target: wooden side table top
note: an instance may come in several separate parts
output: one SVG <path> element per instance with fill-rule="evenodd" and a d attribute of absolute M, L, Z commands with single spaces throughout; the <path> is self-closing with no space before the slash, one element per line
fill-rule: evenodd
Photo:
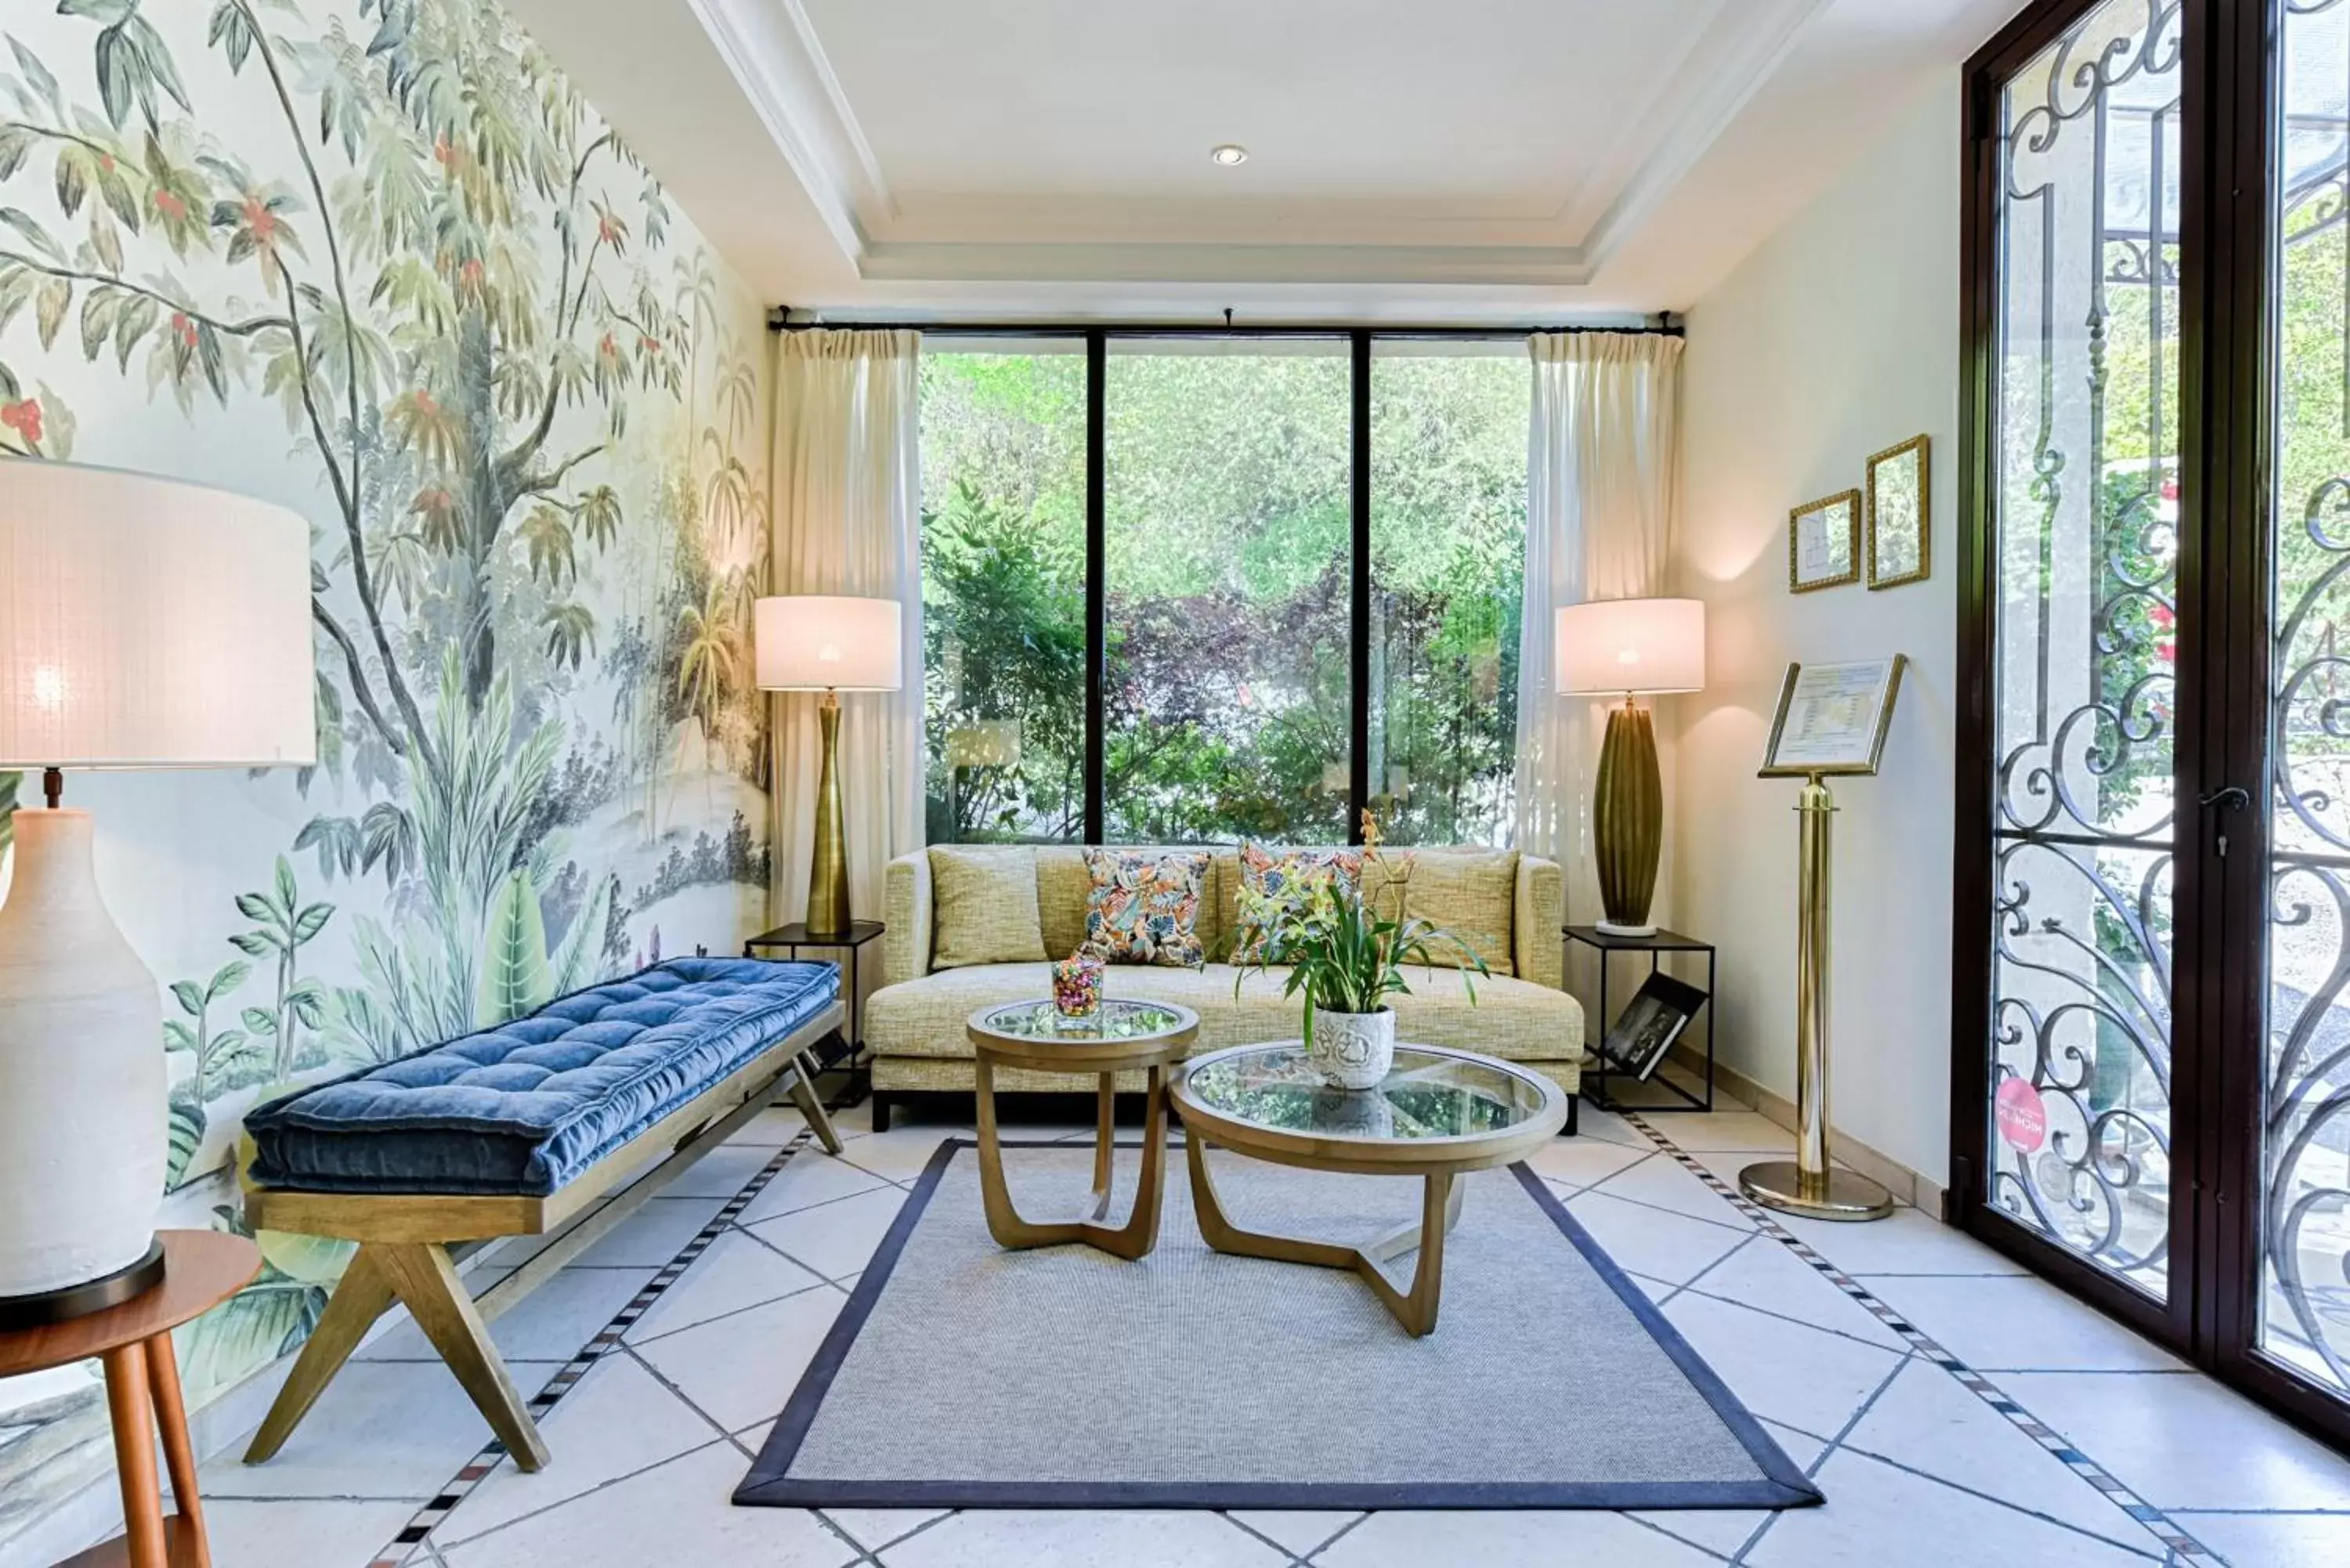
<path fill-rule="evenodd" d="M 9 1376 L 70 1364 L 156 1336 L 192 1320 L 236 1293 L 258 1273 L 262 1256 L 253 1241 L 224 1231 L 174 1230 L 158 1233 L 166 1255 L 166 1272 L 161 1284 L 113 1308 L 53 1324 L 0 1334 L 0 1376 Z"/>

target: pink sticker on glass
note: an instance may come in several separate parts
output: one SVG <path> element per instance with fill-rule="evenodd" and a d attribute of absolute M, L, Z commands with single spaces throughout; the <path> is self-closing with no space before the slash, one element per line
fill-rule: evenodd
<path fill-rule="evenodd" d="M 1994 1121 L 2002 1141 L 2027 1156 L 2039 1150 L 2047 1139 L 2047 1119 L 2043 1096 L 2027 1079 L 2011 1076 L 2002 1084 L 1995 1096 Z"/>

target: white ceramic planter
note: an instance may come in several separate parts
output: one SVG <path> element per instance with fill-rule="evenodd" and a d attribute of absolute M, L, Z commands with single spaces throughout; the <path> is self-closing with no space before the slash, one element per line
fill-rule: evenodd
<path fill-rule="evenodd" d="M 1308 1061 L 1331 1085 L 1349 1091 L 1375 1087 L 1385 1078 L 1393 1064 L 1396 1017 L 1390 1009 L 1366 1014 L 1332 1012 L 1316 1007 L 1312 1013 Z"/>

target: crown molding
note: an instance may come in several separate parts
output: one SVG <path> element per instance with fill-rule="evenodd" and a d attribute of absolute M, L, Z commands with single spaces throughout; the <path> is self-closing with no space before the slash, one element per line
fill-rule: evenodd
<path fill-rule="evenodd" d="M 1805 28 L 1827 7 L 1831 0 L 1761 0 L 1739 8 L 1745 26 L 1725 39 L 1715 34 L 1717 57 L 1696 78 L 1701 86 L 1650 110 L 1650 142 L 1638 168 L 1580 238 L 1595 269 L 1621 245 L 1728 130 L 1739 113 L 1786 60 Z"/>
<path fill-rule="evenodd" d="M 1183 244 L 1098 242 L 1059 244 L 944 244 L 890 242 L 868 244 L 857 263 L 860 276 L 874 281 L 933 282 L 1516 285 L 1572 286 L 1588 282 L 1591 267 L 1576 247 L 1379 244 Z"/>
<path fill-rule="evenodd" d="M 966 219 L 994 201 L 986 192 L 955 192 L 901 209 L 800 0 L 689 0 L 691 7 L 807 194 L 842 254 L 867 281 L 931 282 L 1484 285 L 1581 286 L 1659 208 L 1781 64 L 1829 0 L 1718 0 L 1597 165 L 1540 221 L 1527 222 L 1522 202 L 1511 215 L 1412 212 L 1413 202 L 1393 203 L 1380 238 L 1350 221 L 1351 235 L 1315 241 L 1296 237 L 1300 221 L 1329 221 L 1309 202 L 1267 210 L 1264 232 L 1289 228 L 1290 239 L 1258 241 L 1246 234 L 1247 214 L 1229 212 L 1187 228 L 1142 203 L 1003 195 L 1001 209 L 1024 213 L 1022 239 L 971 236 Z M 1220 232 L 1213 241 L 1166 238 L 1170 227 Z"/>
<path fill-rule="evenodd" d="M 882 173 L 799 0 L 688 0 L 692 10 L 816 209 L 834 240 L 849 259 L 860 262 L 871 243 L 870 234 L 896 213 Z"/>

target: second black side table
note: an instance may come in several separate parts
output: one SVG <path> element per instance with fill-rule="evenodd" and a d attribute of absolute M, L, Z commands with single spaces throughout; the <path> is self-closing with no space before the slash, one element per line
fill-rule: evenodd
<path fill-rule="evenodd" d="M 1625 936 L 1601 930 L 1598 927 L 1568 925 L 1562 929 L 1568 949 L 1579 942 L 1597 950 L 1599 971 L 1596 1018 L 1586 1025 L 1586 1043 L 1593 1063 L 1584 1078 L 1583 1095 L 1598 1108 L 1645 1111 L 1710 1111 L 1713 1108 L 1716 956 L 1714 944 L 1661 929 L 1648 936 Z M 1703 952 L 1706 963 L 1705 999 L 1699 1010 L 1705 1017 L 1705 1091 L 1702 1098 L 1666 1076 L 1661 1068 L 1645 1082 L 1668 1091 L 1679 1103 L 1627 1102 L 1611 1098 L 1607 1079 L 1632 1077 L 1620 1071 L 1610 1073 L 1608 1060 L 1597 1046 L 1609 1027 L 1608 993 L 1611 958 L 1625 951 L 1649 955 L 1651 974 L 1657 972 L 1666 953 Z"/>
<path fill-rule="evenodd" d="M 743 957 L 760 957 L 759 949 L 782 949 L 786 959 L 796 960 L 803 949 L 839 950 L 846 954 L 844 995 L 847 1019 L 844 1058 L 853 1066 L 863 1047 L 863 1012 L 858 970 L 861 949 L 884 934 L 887 926 L 881 921 L 852 920 L 847 933 L 812 935 L 803 922 L 789 923 L 749 939 L 744 943 Z"/>

